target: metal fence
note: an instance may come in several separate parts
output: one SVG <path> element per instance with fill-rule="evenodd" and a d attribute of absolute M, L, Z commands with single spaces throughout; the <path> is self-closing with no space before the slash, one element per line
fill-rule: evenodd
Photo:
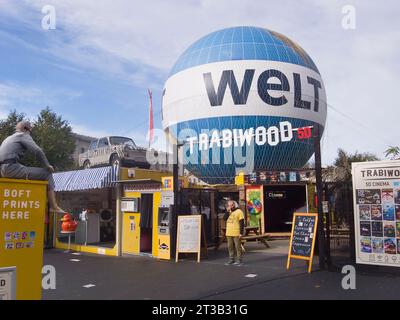
<path fill-rule="evenodd" d="M 329 267 L 336 268 L 346 264 L 352 264 L 354 261 L 354 228 L 353 205 L 352 183 L 324 183 L 324 198 L 328 203 L 329 213 L 325 215 L 325 225 L 327 245 L 327 258 Z"/>

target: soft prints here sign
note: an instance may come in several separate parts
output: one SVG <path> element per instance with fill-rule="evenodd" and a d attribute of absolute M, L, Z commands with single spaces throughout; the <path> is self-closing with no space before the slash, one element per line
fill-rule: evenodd
<path fill-rule="evenodd" d="M 15 189 L 10 189 L 6 188 L 2 190 L 2 212 L 1 214 L 2 220 L 30 220 L 30 210 L 40 208 L 40 201 L 32 198 L 31 190 Z"/>
<path fill-rule="evenodd" d="M 12 298 L 28 300 L 37 300 L 41 298 L 42 283 L 43 251 L 43 244 L 46 201 L 46 186 L 47 182 L 41 181 L 0 179 L 0 279 L 3 271 L 8 273 L 11 268 L 15 268 L 15 278 L 5 275 L 0 282 L 0 289 L 3 288 L 3 298 L 8 299 Z M 9 293 L 10 285 L 15 287 L 12 294 Z"/>
<path fill-rule="evenodd" d="M 395 266 L 400 266 L 400 161 L 377 161 L 373 162 L 352 163 L 353 180 L 354 206 L 355 236 L 356 246 L 356 263 Z"/>

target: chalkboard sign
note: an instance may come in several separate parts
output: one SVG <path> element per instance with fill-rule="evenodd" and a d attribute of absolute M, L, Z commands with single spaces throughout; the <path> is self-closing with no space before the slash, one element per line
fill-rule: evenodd
<path fill-rule="evenodd" d="M 178 262 L 179 253 L 198 253 L 198 262 L 200 262 L 201 246 L 201 236 L 203 233 L 203 239 L 205 240 L 204 230 L 202 230 L 202 215 L 182 215 L 178 217 L 177 237 L 176 250 L 176 262 Z"/>
<path fill-rule="evenodd" d="M 317 228 L 318 216 L 316 213 L 294 213 L 292 227 L 288 258 L 287 269 L 289 269 L 290 263 L 290 258 L 300 259 L 309 261 L 309 265 L 308 272 L 311 272 L 312 262 Z"/>

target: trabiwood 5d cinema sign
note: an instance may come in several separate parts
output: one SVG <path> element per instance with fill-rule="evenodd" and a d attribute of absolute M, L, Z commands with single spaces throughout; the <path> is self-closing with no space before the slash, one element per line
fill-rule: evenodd
<path fill-rule="evenodd" d="M 354 200 L 354 222 L 356 257 L 356 262 L 360 264 L 367 264 L 400 267 L 400 160 L 393 160 L 391 161 L 378 161 L 353 163 L 352 168 Z"/>
<path fill-rule="evenodd" d="M 197 41 L 183 53 L 174 66 L 165 84 L 162 115 L 164 129 L 171 138 L 186 141 L 184 154 L 192 160 L 187 163 L 187 168 L 193 170 L 205 178 L 234 176 L 238 168 L 247 164 L 238 164 L 236 157 L 251 153 L 253 170 L 302 167 L 313 154 L 313 143 L 307 139 L 311 136 L 311 128 L 318 124 L 323 131 L 326 119 L 326 95 L 322 79 L 317 68 L 306 52 L 295 43 L 281 34 L 265 29 L 254 27 L 237 27 L 217 31 Z"/>

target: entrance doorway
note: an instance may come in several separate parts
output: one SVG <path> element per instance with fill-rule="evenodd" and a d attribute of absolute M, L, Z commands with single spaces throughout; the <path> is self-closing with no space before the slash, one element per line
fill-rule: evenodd
<path fill-rule="evenodd" d="M 142 193 L 141 197 L 140 214 L 140 253 L 147 253 L 151 254 L 152 252 L 153 218 L 153 194 Z"/>
<path fill-rule="evenodd" d="M 289 232 L 291 231 L 293 215 L 294 212 L 307 212 L 307 185 L 264 185 L 264 210 L 265 232 Z"/>

